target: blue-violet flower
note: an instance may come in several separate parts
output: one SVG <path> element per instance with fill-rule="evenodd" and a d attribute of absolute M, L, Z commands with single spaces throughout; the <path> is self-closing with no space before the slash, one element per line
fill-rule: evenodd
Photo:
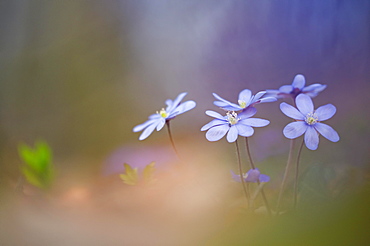
<path fill-rule="evenodd" d="M 215 105 L 225 110 L 230 111 L 240 111 L 244 110 L 249 107 L 252 107 L 257 104 L 262 103 L 268 102 L 272 102 L 278 100 L 274 97 L 262 97 L 265 95 L 266 91 L 261 91 L 256 94 L 257 95 L 252 95 L 252 92 L 248 89 L 244 89 L 239 93 L 238 104 L 232 103 L 222 98 L 215 93 L 213 93 L 213 95 L 218 101 L 214 101 L 214 105 Z"/>
<path fill-rule="evenodd" d="M 243 178 L 245 182 L 249 182 L 256 183 L 257 181 L 262 182 L 268 182 L 270 181 L 270 177 L 268 175 L 262 174 L 260 172 L 258 168 L 254 168 L 256 169 L 250 169 L 247 173 L 243 174 Z M 240 175 L 235 174 L 233 171 L 231 171 L 232 177 L 236 182 L 241 182 L 241 180 Z"/>
<path fill-rule="evenodd" d="M 315 150 L 318 148 L 319 140 L 319 134 L 320 134 L 332 142 L 336 142 L 340 139 L 338 134 L 333 128 L 327 125 L 320 122 L 331 118 L 336 112 L 336 108 L 333 104 L 328 104 L 320 107 L 314 110 L 314 106 L 312 100 L 308 95 L 301 94 L 296 97 L 296 103 L 298 110 L 294 107 L 286 103 L 281 103 L 280 106 L 281 111 L 287 116 L 296 120 L 296 122 L 289 123 L 284 129 L 283 133 L 287 138 L 292 139 L 296 138 L 304 134 L 304 139 L 306 147 L 311 150 Z"/>
<path fill-rule="evenodd" d="M 202 131 L 208 130 L 206 134 L 207 140 L 212 141 L 218 141 L 227 134 L 227 142 L 236 142 L 238 135 L 245 137 L 249 137 L 253 135 L 254 131 L 253 127 L 262 127 L 267 125 L 270 123 L 268 120 L 256 118 L 249 118 L 252 116 L 258 111 L 252 107 L 247 109 L 243 113 L 238 114 L 234 111 L 230 111 L 226 113 L 226 116 L 223 116 L 216 112 L 210 110 L 206 111 L 206 115 L 216 118 L 201 128 L 201 132 Z"/>
<path fill-rule="evenodd" d="M 185 92 L 178 95 L 176 99 L 173 101 L 169 99 L 165 101 L 166 105 L 167 105 L 166 109 L 162 108 L 161 110 L 156 112 L 156 113 L 149 116 L 147 121 L 141 124 L 134 127 L 132 132 L 138 132 L 144 130 L 140 136 L 138 140 L 143 140 L 147 138 L 155 129 L 158 131 L 162 129 L 166 122 L 174 118 L 178 115 L 188 111 L 192 109 L 196 106 L 195 102 L 190 100 L 183 103 L 180 101 L 188 94 Z"/>
<path fill-rule="evenodd" d="M 285 85 L 281 86 L 278 90 L 266 90 L 267 94 L 264 96 L 270 96 L 278 98 L 291 98 L 295 99 L 299 94 L 305 94 L 311 97 L 313 97 L 317 96 L 319 92 L 323 91 L 326 87 L 326 85 L 318 84 L 318 83 L 310 85 L 305 87 L 305 78 L 302 74 L 297 74 L 294 78 L 294 79 L 291 85 Z"/>

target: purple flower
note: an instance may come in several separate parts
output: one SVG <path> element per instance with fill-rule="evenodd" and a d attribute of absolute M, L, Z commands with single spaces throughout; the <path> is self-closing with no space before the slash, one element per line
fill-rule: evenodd
<path fill-rule="evenodd" d="M 256 183 L 257 181 L 262 182 L 268 182 L 270 181 L 270 177 L 268 175 L 262 174 L 260 172 L 258 168 L 254 168 L 256 169 L 250 169 L 247 173 L 243 174 L 243 178 L 245 182 L 249 182 Z M 235 174 L 233 171 L 231 171 L 232 177 L 236 182 L 241 182 L 241 180 L 240 175 Z"/>
<path fill-rule="evenodd" d="M 226 116 L 223 116 L 216 112 L 210 110 L 206 111 L 206 115 L 216 118 L 201 128 L 201 132 L 207 130 L 206 137 L 209 141 L 218 141 L 227 134 L 227 142 L 233 142 L 237 140 L 238 135 L 245 137 L 249 137 L 253 135 L 254 131 L 253 127 L 262 127 L 268 125 L 269 121 L 264 119 L 254 118 L 249 118 L 252 116 L 258 111 L 253 107 L 245 109 L 245 111 L 239 114 L 233 111 L 226 113 Z"/>
<path fill-rule="evenodd" d="M 294 107 L 286 103 L 281 103 L 280 108 L 285 115 L 296 120 L 296 122 L 289 123 L 284 129 L 283 133 L 287 138 L 292 139 L 296 138 L 304 134 L 304 140 L 306 145 L 308 149 L 312 150 L 316 150 L 318 146 L 319 142 L 319 134 L 320 134 L 329 140 L 333 142 L 339 141 L 339 136 L 335 130 L 328 125 L 322 123 L 320 122 L 331 118 L 336 112 L 336 108 L 333 104 L 328 104 L 320 107 L 314 110 L 314 106 L 312 100 L 308 95 L 301 94 L 296 97 L 296 103 L 298 110 Z"/>
<path fill-rule="evenodd" d="M 285 85 L 280 87 L 279 90 L 266 90 L 267 94 L 264 96 L 270 96 L 278 98 L 291 98 L 295 99 L 299 94 L 305 94 L 311 97 L 313 97 L 317 96 L 319 92 L 323 91 L 326 87 L 326 85 L 318 84 L 318 83 L 310 85 L 306 87 L 305 86 L 305 78 L 302 74 L 297 74 L 294 79 L 292 83 L 292 85 Z"/>
<path fill-rule="evenodd" d="M 261 91 L 256 94 L 257 95 L 252 95 L 252 93 L 249 89 L 245 89 L 239 93 L 238 104 L 235 104 L 228 101 L 222 98 L 215 93 L 212 93 L 214 97 L 220 101 L 214 101 L 214 105 L 220 107 L 225 110 L 230 111 L 239 111 L 244 110 L 249 107 L 252 107 L 257 104 L 267 102 L 272 102 L 278 100 L 274 97 L 267 97 L 261 98 L 265 95 L 266 91 Z"/>
<path fill-rule="evenodd" d="M 178 115 L 193 109 L 197 104 L 193 101 L 187 101 L 181 104 L 181 100 L 188 94 L 185 92 L 178 95 L 176 99 L 173 101 L 169 99 L 165 102 L 167 106 L 166 109 L 162 108 L 161 110 L 156 112 L 156 113 L 149 116 L 147 121 L 141 124 L 134 127 L 132 132 L 138 132 L 144 130 L 140 136 L 138 140 L 143 140 L 147 138 L 155 129 L 158 131 L 162 129 L 166 122 L 174 118 Z"/>

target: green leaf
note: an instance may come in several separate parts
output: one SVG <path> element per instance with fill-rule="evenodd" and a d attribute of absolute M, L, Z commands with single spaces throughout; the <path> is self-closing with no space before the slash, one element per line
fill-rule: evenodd
<path fill-rule="evenodd" d="M 152 162 L 146 166 L 143 171 L 143 178 L 145 183 L 150 183 L 155 181 L 153 177 L 153 173 L 155 172 L 155 162 Z"/>
<path fill-rule="evenodd" d="M 138 169 L 136 168 L 132 169 L 130 165 L 126 163 L 124 163 L 125 171 L 125 173 L 119 175 L 121 179 L 122 179 L 125 184 L 132 185 L 136 185 L 138 182 Z"/>

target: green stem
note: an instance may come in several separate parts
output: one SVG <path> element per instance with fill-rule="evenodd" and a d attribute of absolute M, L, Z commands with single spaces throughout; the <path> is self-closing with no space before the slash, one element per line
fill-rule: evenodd
<path fill-rule="evenodd" d="M 290 147 L 288 159 L 284 174 L 280 189 L 279 195 L 278 198 L 276 210 L 276 214 L 279 215 L 279 211 L 281 202 L 282 196 L 285 186 L 288 174 L 290 167 L 291 162 L 293 153 L 294 145 L 295 140 L 293 138 L 290 143 Z"/>
<path fill-rule="evenodd" d="M 296 166 L 294 189 L 294 209 L 296 209 L 297 202 L 298 190 L 298 186 L 299 170 L 299 165 L 300 157 L 304 141 L 302 138 L 302 142 L 300 146 L 297 158 Z"/>
<path fill-rule="evenodd" d="M 272 215 L 270 207 L 264 191 L 262 186 L 261 190 L 261 194 L 267 210 L 270 217 Z M 252 169 L 255 169 L 255 166 L 251 156 L 249 145 L 249 142 L 247 137 L 245 137 L 246 141 L 246 148 L 249 159 L 250 164 Z M 260 181 L 258 179 L 257 181 L 258 185 L 260 185 Z"/>
<path fill-rule="evenodd" d="M 236 145 L 237 155 L 239 171 L 240 176 L 244 192 L 246 198 L 248 203 L 248 208 L 250 208 L 250 199 L 248 191 L 247 193 L 247 188 L 244 180 L 242 168 L 240 154 L 238 142 L 237 140 L 235 141 Z"/>

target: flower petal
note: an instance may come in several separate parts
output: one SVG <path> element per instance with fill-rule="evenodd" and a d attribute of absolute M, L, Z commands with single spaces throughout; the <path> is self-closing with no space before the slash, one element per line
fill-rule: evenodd
<path fill-rule="evenodd" d="M 160 114 L 156 113 L 157 114 L 153 114 L 148 117 L 150 120 L 157 119 L 161 118 L 162 116 Z"/>
<path fill-rule="evenodd" d="M 315 113 L 319 120 L 319 121 L 323 121 L 331 118 L 336 112 L 336 108 L 335 106 L 331 104 L 327 104 L 327 105 L 322 106 L 316 109 Z"/>
<path fill-rule="evenodd" d="M 268 120 L 257 118 L 247 118 L 249 119 L 244 119 L 240 120 L 240 123 L 254 127 L 262 127 L 267 126 L 270 122 Z"/>
<path fill-rule="evenodd" d="M 333 128 L 328 125 L 321 123 L 316 123 L 314 126 L 315 129 L 323 136 L 327 139 L 333 142 L 338 142 L 340 138 L 338 134 Z"/>
<path fill-rule="evenodd" d="M 243 119 L 251 117 L 256 114 L 257 110 L 256 108 L 252 107 L 248 107 L 246 108 L 240 113 L 237 115 L 242 119 Z"/>
<path fill-rule="evenodd" d="M 292 86 L 295 88 L 297 88 L 301 90 L 305 85 L 305 77 L 303 75 L 299 74 L 297 74 L 294 79 L 292 83 Z"/>
<path fill-rule="evenodd" d="M 283 85 L 285 86 L 281 86 L 279 89 L 279 93 L 283 93 L 290 94 L 293 90 L 293 86 L 289 85 Z"/>
<path fill-rule="evenodd" d="M 304 115 L 300 112 L 294 107 L 284 102 L 280 104 L 280 108 L 283 113 L 287 116 L 294 119 L 299 120 L 304 120 Z"/>
<path fill-rule="evenodd" d="M 319 136 L 317 132 L 314 127 L 310 126 L 308 126 L 304 137 L 304 141 L 307 148 L 311 150 L 315 150 L 318 148 L 319 140 Z"/>
<path fill-rule="evenodd" d="M 304 94 L 299 94 L 296 98 L 296 103 L 297 107 L 302 114 L 305 115 L 306 115 L 313 112 L 314 108 L 312 100 L 310 97 Z"/>
<path fill-rule="evenodd" d="M 238 101 L 239 100 L 241 100 L 246 102 L 247 104 L 250 100 L 252 95 L 252 93 L 249 89 L 245 89 L 243 90 L 239 93 Z"/>
<path fill-rule="evenodd" d="M 234 181 L 239 182 L 241 182 L 241 180 L 240 175 L 235 174 L 231 169 L 232 179 L 233 177 Z"/>
<path fill-rule="evenodd" d="M 260 182 L 269 182 L 270 181 L 270 177 L 269 176 L 264 174 L 260 174 L 259 179 Z"/>
<path fill-rule="evenodd" d="M 211 110 L 207 110 L 205 113 L 209 116 L 219 119 L 224 120 L 224 116 L 223 116 L 220 114 L 216 112 Z"/>
<path fill-rule="evenodd" d="M 235 126 L 238 130 L 238 134 L 241 136 L 245 137 L 249 137 L 253 135 L 254 134 L 254 130 L 251 126 L 240 124 L 236 124 Z"/>
<path fill-rule="evenodd" d="M 187 95 L 187 92 L 182 92 L 184 93 L 180 93 L 173 102 L 171 106 L 167 108 L 169 109 L 165 111 L 168 111 L 168 113 L 172 113 L 171 111 L 175 109 L 179 104 L 183 98 Z"/>
<path fill-rule="evenodd" d="M 225 124 L 225 121 L 219 120 L 220 119 L 215 119 L 213 120 L 202 127 L 201 130 L 202 131 L 208 130 L 209 128 L 219 125 Z"/>
<path fill-rule="evenodd" d="M 293 139 L 298 137 L 305 133 L 308 127 L 306 123 L 301 121 L 297 121 L 299 122 L 294 122 L 287 124 L 283 130 L 283 133 L 286 138 Z"/>
<path fill-rule="evenodd" d="M 219 96 L 215 93 L 213 93 L 213 96 L 217 99 L 221 101 L 214 101 L 214 105 L 218 106 L 226 110 L 233 111 L 237 111 L 243 109 L 237 104 L 235 104 L 228 101 Z"/>
<path fill-rule="evenodd" d="M 254 183 L 258 181 L 259 180 L 260 172 L 258 169 L 250 169 L 247 173 L 247 178 L 244 180 L 247 182 L 252 182 Z"/>
<path fill-rule="evenodd" d="M 266 91 L 261 91 L 257 93 L 256 94 L 253 99 L 253 103 L 254 102 L 260 99 L 262 96 L 266 94 Z"/>
<path fill-rule="evenodd" d="M 270 97 L 266 97 L 259 99 L 259 103 L 273 102 L 277 101 L 277 98 L 275 97 L 268 96 Z"/>
<path fill-rule="evenodd" d="M 234 125 L 232 126 L 231 126 L 228 132 L 227 136 L 227 140 L 229 143 L 234 142 L 237 140 L 238 134 L 238 130 L 236 126 Z"/>
<path fill-rule="evenodd" d="M 165 124 L 166 120 L 163 118 L 162 118 L 158 120 L 158 125 L 156 126 L 156 130 L 159 131 L 162 129 Z"/>
<path fill-rule="evenodd" d="M 316 95 L 320 92 L 324 90 L 327 86 L 328 85 L 324 85 L 316 83 L 317 84 L 313 84 L 306 87 L 302 89 L 302 92 L 312 97 L 312 95 Z"/>
<path fill-rule="evenodd" d="M 195 102 L 191 100 L 192 101 L 187 101 L 183 103 L 182 103 L 173 111 L 177 111 L 177 115 L 181 114 L 188 111 L 192 109 L 196 106 L 196 103 Z"/>
<path fill-rule="evenodd" d="M 139 140 L 143 140 L 147 138 L 154 130 L 159 122 L 160 121 L 157 121 L 153 122 L 153 124 L 149 125 L 142 133 L 139 138 Z"/>
<path fill-rule="evenodd" d="M 150 120 L 149 120 L 143 123 L 138 125 L 133 128 L 133 132 L 137 132 L 141 131 L 145 128 L 157 121 L 159 119 L 152 119 Z"/>
<path fill-rule="evenodd" d="M 225 124 L 216 126 L 211 128 L 206 132 L 206 136 L 207 140 L 212 141 L 217 141 L 224 137 L 227 132 L 228 131 L 230 127 L 229 127 L 228 123 L 225 122 Z"/>

